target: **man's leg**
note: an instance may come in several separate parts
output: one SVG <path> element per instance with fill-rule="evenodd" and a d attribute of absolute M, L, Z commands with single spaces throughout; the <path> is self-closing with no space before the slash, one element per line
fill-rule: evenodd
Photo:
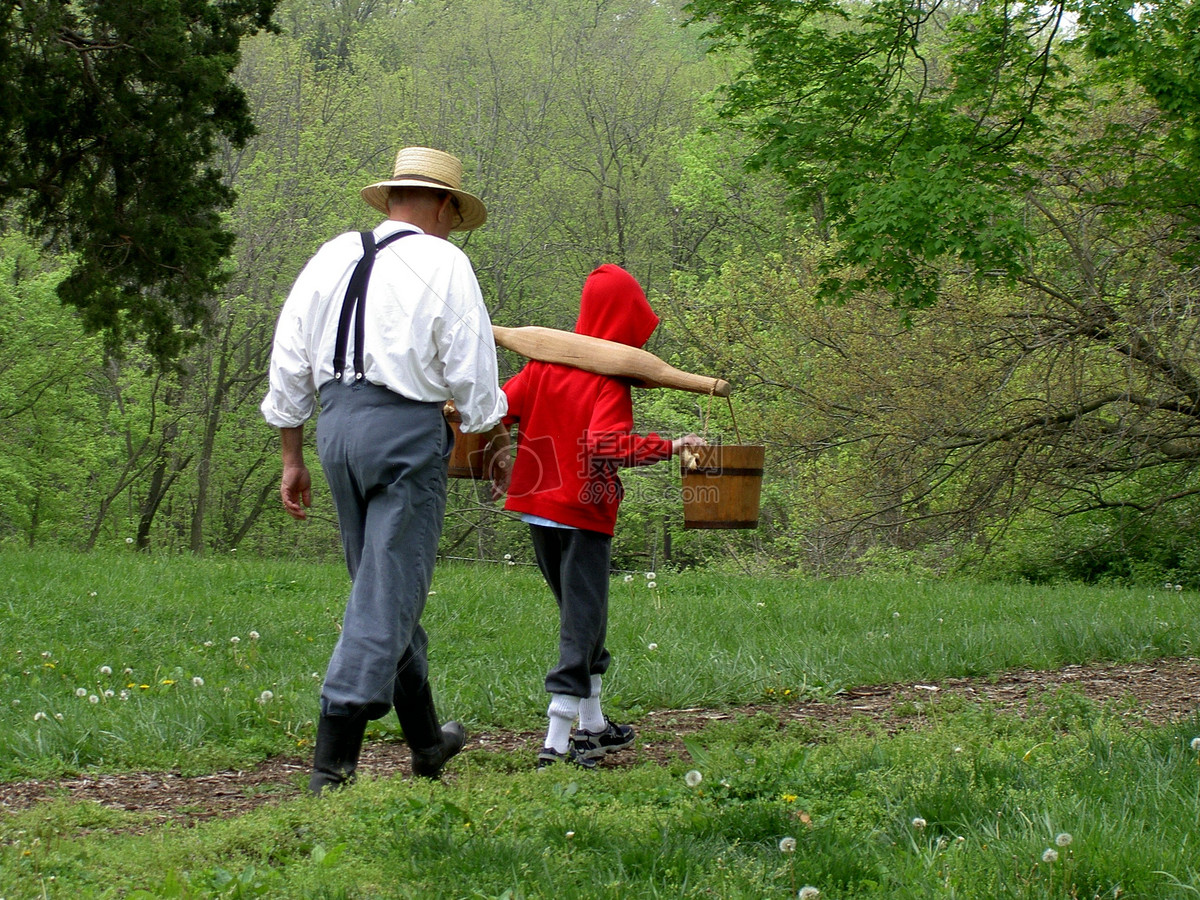
<path fill-rule="evenodd" d="M 461 724 L 455 721 L 440 724 L 428 678 L 428 666 L 426 652 L 427 636 L 419 624 L 415 630 L 413 641 L 402 656 L 397 668 L 393 691 L 393 703 L 402 729 L 412 754 L 412 770 L 415 775 L 436 779 L 448 760 L 462 750 L 467 736 Z"/>
<path fill-rule="evenodd" d="M 322 691 L 321 710 L 326 729 L 318 728 L 317 757 L 341 769 L 344 781 L 351 779 L 358 754 L 352 738 L 357 733 L 359 747 L 365 721 L 383 716 L 394 704 L 394 683 L 400 658 L 413 642 L 430 586 L 445 506 L 445 455 L 447 430 L 437 405 L 412 403 L 372 384 L 322 389 L 324 409 L 318 426 L 318 448 L 338 512 L 347 564 L 354 583 Z M 425 664 L 422 631 L 421 662 Z"/>

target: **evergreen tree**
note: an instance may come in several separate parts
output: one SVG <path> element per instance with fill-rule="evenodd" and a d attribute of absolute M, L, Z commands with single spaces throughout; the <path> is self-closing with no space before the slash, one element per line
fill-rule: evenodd
<path fill-rule="evenodd" d="M 73 268 L 57 289 L 61 300 L 80 309 L 87 329 L 104 333 L 111 351 L 137 336 L 160 363 L 174 359 L 205 324 L 213 296 L 225 277 L 222 266 L 235 238 L 220 219 L 234 195 L 210 162 L 224 141 L 239 147 L 254 133 L 247 102 L 232 78 L 242 37 L 272 27 L 270 18 L 279 0 L 0 0 L 0 171 L 0 204 L 18 207 L 29 230 L 76 254 Z"/>

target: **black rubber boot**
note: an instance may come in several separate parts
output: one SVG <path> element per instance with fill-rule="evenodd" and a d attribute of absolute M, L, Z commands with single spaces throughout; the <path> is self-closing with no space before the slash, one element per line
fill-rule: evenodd
<path fill-rule="evenodd" d="M 416 688 L 410 686 L 407 691 L 403 690 L 398 678 L 394 694 L 394 703 L 399 721 L 412 754 L 412 768 L 414 775 L 434 779 L 438 778 L 446 762 L 464 748 L 466 737 L 465 729 L 458 722 L 452 721 L 440 726 L 430 687 L 427 682 Z"/>
<path fill-rule="evenodd" d="M 367 723 L 366 715 L 358 714 L 349 716 L 333 716 L 321 715 L 319 719 L 314 755 L 313 772 L 310 779 L 309 788 L 314 795 L 320 795 L 325 788 L 335 788 L 353 782 Z"/>

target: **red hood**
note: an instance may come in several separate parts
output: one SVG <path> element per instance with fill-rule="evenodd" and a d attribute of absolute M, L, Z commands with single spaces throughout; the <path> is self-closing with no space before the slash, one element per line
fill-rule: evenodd
<path fill-rule="evenodd" d="M 659 319 L 651 308 L 643 291 L 636 279 L 619 266 L 604 263 L 588 276 L 583 288 L 579 316 L 574 328 L 575 333 L 597 337 L 639 348 L 644 345 L 659 323 Z"/>

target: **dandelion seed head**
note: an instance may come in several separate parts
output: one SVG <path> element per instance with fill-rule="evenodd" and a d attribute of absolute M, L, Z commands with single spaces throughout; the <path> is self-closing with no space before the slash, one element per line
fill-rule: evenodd
<path fill-rule="evenodd" d="M 650 581 L 646 584 L 649 589 L 653 589 L 656 588 L 656 582 L 654 581 Z"/>
<path fill-rule="evenodd" d="M 92 694 L 88 696 L 88 702 L 92 704 L 98 704 L 100 698 L 96 694 Z"/>
<path fill-rule="evenodd" d="M 1053 863 L 1057 861 L 1059 857 L 1058 851 L 1052 848 L 1047 848 L 1042 855 L 1042 861 L 1046 863 Z"/>
<path fill-rule="evenodd" d="M 209 640 L 204 642 L 203 645 L 206 648 L 211 648 L 213 645 L 213 641 Z"/>
<path fill-rule="evenodd" d="M 133 544 L 135 539 L 131 537 L 127 537 L 125 540 L 126 545 L 127 544 Z"/>
<path fill-rule="evenodd" d="M 645 578 L 650 581 L 653 581 L 656 577 L 656 573 L 652 571 L 645 573 Z"/>
<path fill-rule="evenodd" d="M 1055 839 L 1055 842 L 1058 847 L 1067 847 L 1073 842 L 1073 837 L 1069 832 L 1058 833 Z"/>
<path fill-rule="evenodd" d="M 258 699 L 258 702 L 264 704 L 271 701 L 273 698 L 273 692 L 269 690 L 263 690 Z"/>
<path fill-rule="evenodd" d="M 249 638 L 252 640 L 257 640 L 260 638 L 260 634 L 257 631 L 253 630 L 249 632 Z"/>
<path fill-rule="evenodd" d="M 75 690 L 75 695 L 81 698 L 87 696 L 88 690 L 87 692 L 86 688 L 80 687 Z"/>
<path fill-rule="evenodd" d="M 898 619 L 900 616 L 900 612 L 896 611 L 892 614 L 894 619 Z"/>
<path fill-rule="evenodd" d="M 702 782 L 703 778 L 702 774 L 697 770 L 689 770 L 685 776 L 685 783 L 690 787 L 696 787 Z"/>
<path fill-rule="evenodd" d="M 798 900 L 819 900 L 821 893 L 819 889 L 813 886 L 807 885 L 798 890 Z"/>
<path fill-rule="evenodd" d="M 200 687 L 204 686 L 204 681 L 202 677 L 198 676 L 194 676 L 192 679 L 193 686 Z"/>
<path fill-rule="evenodd" d="M 911 823 L 913 828 L 919 829 L 923 829 L 926 827 L 927 823 L 925 819 L 919 816 L 913 818 Z"/>
<path fill-rule="evenodd" d="M 648 649 L 651 651 L 655 651 L 658 649 L 658 645 L 655 641 L 648 644 Z"/>
<path fill-rule="evenodd" d="M 104 698 L 110 699 L 114 696 L 114 692 L 110 689 L 104 690 Z"/>
<path fill-rule="evenodd" d="M 112 675 L 112 671 L 111 667 L 107 665 L 104 665 L 100 667 L 99 671 L 101 675 L 108 676 Z"/>
<path fill-rule="evenodd" d="M 779 842 L 779 850 L 784 853 L 791 853 L 795 851 L 797 846 L 796 838 L 789 836 L 784 836 Z"/>
<path fill-rule="evenodd" d="M 1178 593 L 1178 591 L 1182 591 L 1183 587 L 1181 584 L 1176 584 L 1175 583 L 1174 588 Z"/>
<path fill-rule="evenodd" d="M 44 720 L 48 719 L 47 713 L 40 711 L 35 713 L 33 718 L 35 722 Z"/>
<path fill-rule="evenodd" d="M 240 637 L 235 635 L 230 638 L 230 643 L 234 645 L 240 643 Z"/>
<path fill-rule="evenodd" d="M 64 721 L 64 717 L 62 713 L 55 713 L 54 716 L 55 719 L 60 722 Z"/>
<path fill-rule="evenodd" d="M 132 668 L 126 667 L 123 671 L 124 675 L 128 676 L 133 674 L 133 672 Z"/>
<path fill-rule="evenodd" d="M 623 579 L 624 583 L 629 583 L 633 581 L 633 574 L 626 574 Z"/>
<path fill-rule="evenodd" d="M 510 553 L 506 553 L 503 557 L 505 561 L 508 561 L 512 559 L 512 554 Z"/>
<path fill-rule="evenodd" d="M 1190 746 L 1193 751 L 1200 751 L 1200 735 L 1191 739 Z"/>

